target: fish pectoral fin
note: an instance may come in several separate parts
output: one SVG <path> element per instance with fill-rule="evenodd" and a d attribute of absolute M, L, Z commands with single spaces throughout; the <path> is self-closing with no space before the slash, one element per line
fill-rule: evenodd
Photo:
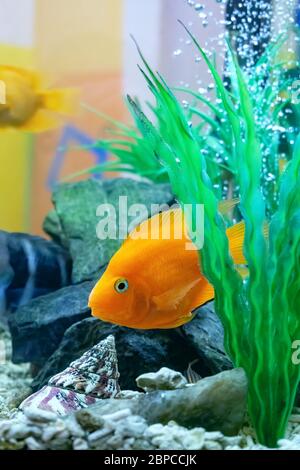
<path fill-rule="evenodd" d="M 42 104 L 45 109 L 59 113 L 67 115 L 75 115 L 79 107 L 79 93 L 78 89 L 73 88 L 67 89 L 54 89 L 43 91 L 40 95 L 42 99 Z"/>
<path fill-rule="evenodd" d="M 155 306 L 158 311 L 171 311 L 177 308 L 180 303 L 188 293 L 199 281 L 199 278 L 190 283 L 181 287 L 177 287 L 170 289 L 163 293 L 152 297 L 152 300 Z"/>
<path fill-rule="evenodd" d="M 31 119 L 30 119 L 25 123 L 18 127 L 18 129 L 27 132 L 42 132 L 59 127 L 61 125 L 61 121 L 54 116 L 44 110 L 38 110 Z"/>

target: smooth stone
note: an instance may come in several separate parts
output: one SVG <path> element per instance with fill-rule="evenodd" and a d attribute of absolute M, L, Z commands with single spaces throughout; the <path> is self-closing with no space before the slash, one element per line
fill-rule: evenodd
<path fill-rule="evenodd" d="M 96 215 L 97 207 L 101 204 L 111 204 L 115 209 L 117 230 L 119 226 L 119 196 L 126 196 L 128 209 L 132 204 L 141 204 L 145 205 L 150 216 L 151 204 L 170 204 L 174 200 L 169 184 L 153 184 L 136 181 L 132 179 L 116 178 L 116 179 L 102 181 L 91 179 L 78 182 L 59 185 L 53 194 L 52 198 L 55 208 L 56 216 L 52 213 L 47 219 L 44 225 L 45 230 L 55 239 L 59 239 L 64 245 L 67 243 L 73 262 L 72 281 L 76 283 L 98 277 L 100 268 L 107 263 L 123 242 L 117 235 L 115 239 L 109 238 L 102 240 L 98 239 L 96 229 L 101 217 Z M 124 213 L 126 222 L 127 213 L 126 209 Z M 134 220 L 130 217 L 129 224 Z"/>
<path fill-rule="evenodd" d="M 179 388 L 183 388 L 187 383 L 186 379 L 180 372 L 170 369 L 166 367 L 163 367 L 156 372 L 152 372 L 140 375 L 136 380 L 137 386 L 147 392 L 157 390 L 174 390 Z"/>
<path fill-rule="evenodd" d="M 201 380 L 195 384 L 185 388 L 169 391 L 156 391 L 141 395 L 131 399 L 115 399 L 101 400 L 95 405 L 76 413 L 77 420 L 81 423 L 96 427 L 97 423 L 101 423 L 102 416 L 128 409 L 134 414 L 141 416 L 150 424 L 159 423 L 166 424 L 171 420 L 182 426 L 189 427 L 202 427 L 209 431 L 220 431 L 226 435 L 235 435 L 243 425 L 246 411 L 247 379 L 243 369 L 233 369 Z"/>

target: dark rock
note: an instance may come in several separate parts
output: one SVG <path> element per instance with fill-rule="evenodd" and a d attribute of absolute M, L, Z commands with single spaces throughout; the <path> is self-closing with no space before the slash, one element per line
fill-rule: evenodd
<path fill-rule="evenodd" d="M 78 321 L 90 316 L 90 310 L 87 305 L 89 294 L 95 282 L 90 281 L 77 285 L 69 286 L 52 293 L 33 300 L 26 305 L 20 308 L 10 317 L 9 324 L 12 337 L 13 353 L 13 362 L 18 363 L 27 362 L 31 362 L 38 366 L 44 364 L 45 360 L 56 350 L 62 338 L 64 333 L 69 326 Z M 74 348 L 74 353 L 77 358 L 79 354 Z"/>
<path fill-rule="evenodd" d="M 232 363 L 226 354 L 224 348 L 224 331 L 220 320 L 214 310 L 214 305 L 212 301 L 204 306 L 199 308 L 196 317 L 190 322 L 181 327 L 181 330 L 187 341 L 187 343 L 194 347 L 198 354 L 200 365 L 205 366 L 206 370 L 202 375 L 212 375 L 222 371 L 230 369 L 233 367 Z"/>
<path fill-rule="evenodd" d="M 36 236 L 27 235 L 22 233 L 11 233 L 0 231 L 0 294 L 2 311 L 7 310 L 14 310 L 20 305 L 24 305 L 32 299 L 38 296 L 52 292 L 70 283 L 71 265 L 71 259 L 67 251 L 55 243 Z"/>
<path fill-rule="evenodd" d="M 67 242 L 73 261 L 72 281 L 76 283 L 97 278 L 101 267 L 108 262 L 111 257 L 117 250 L 122 242 L 117 235 L 115 239 L 108 238 L 104 240 L 98 239 L 96 229 L 101 217 L 96 215 L 97 207 L 101 204 L 110 204 L 115 208 L 117 227 L 119 214 L 119 196 L 127 196 L 127 207 L 133 204 L 142 204 L 146 206 L 150 215 L 151 204 L 167 204 L 174 200 L 169 185 L 165 184 L 150 184 L 122 178 L 112 180 L 100 181 L 92 179 L 70 184 L 62 184 L 53 192 L 53 202 L 55 207 L 56 215 L 52 213 L 46 220 L 44 228 L 54 239 L 59 240 L 65 246 Z M 126 215 L 126 208 L 121 211 Z"/>
<path fill-rule="evenodd" d="M 163 366 L 182 371 L 186 370 L 189 363 L 196 357 L 194 349 L 189 346 L 176 330 L 149 330 L 145 331 L 126 328 L 102 322 L 98 319 L 90 318 L 81 321 L 70 327 L 65 333 L 60 345 L 37 375 L 33 383 L 34 390 L 38 390 L 46 383 L 50 377 L 63 369 L 85 351 L 110 334 L 115 336 L 119 367 L 121 389 L 137 389 L 135 379 L 140 374 L 157 370 Z"/>
<path fill-rule="evenodd" d="M 222 345 L 223 337 L 223 330 L 211 304 L 198 309 L 198 314 L 193 321 L 183 327 L 171 330 L 137 330 L 116 326 L 90 317 L 90 311 L 87 306 L 88 296 L 94 284 L 92 280 L 78 285 L 67 287 L 47 296 L 35 300 L 15 313 L 10 322 L 13 344 L 13 362 L 32 362 L 39 370 L 33 384 L 35 391 L 47 383 L 49 378 L 62 370 L 80 355 L 110 334 L 115 336 L 121 376 L 121 388 L 136 389 L 135 377 L 148 372 L 155 372 L 164 366 L 185 373 L 190 363 L 198 359 L 197 363 L 193 365 L 193 369 L 202 378 L 232 367 Z"/>

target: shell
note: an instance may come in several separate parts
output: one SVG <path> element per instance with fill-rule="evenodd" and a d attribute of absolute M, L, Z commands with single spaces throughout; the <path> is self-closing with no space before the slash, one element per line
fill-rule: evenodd
<path fill-rule="evenodd" d="M 22 411 L 40 409 L 53 412 L 58 415 L 63 416 L 79 409 L 87 407 L 95 403 L 100 399 L 114 397 L 119 393 L 120 389 L 118 382 L 119 375 L 114 336 L 110 335 L 85 353 L 78 359 L 72 362 L 66 369 L 52 377 L 46 386 L 23 401 L 18 409 Z"/>

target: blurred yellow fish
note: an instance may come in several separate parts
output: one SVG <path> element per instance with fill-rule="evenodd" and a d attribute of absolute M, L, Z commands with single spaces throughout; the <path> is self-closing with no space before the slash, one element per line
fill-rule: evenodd
<path fill-rule="evenodd" d="M 199 306 L 214 298 L 214 289 L 202 274 L 197 251 L 186 249 L 186 244 L 191 241 L 187 238 L 183 213 L 181 209 L 172 209 L 158 214 L 147 220 L 131 232 L 121 247 L 112 258 L 105 272 L 92 291 L 89 298 L 89 304 L 93 315 L 104 321 L 128 327 L 144 329 L 154 329 L 175 328 L 193 319 L 192 311 Z M 234 260 L 237 265 L 245 264 L 242 247 L 244 238 L 244 223 L 240 222 L 227 230 L 230 250 Z M 166 240 L 162 235 L 162 228 L 167 224 L 171 224 L 170 234 L 180 233 L 175 229 L 180 224 L 181 237 L 172 236 Z M 222 203 L 220 209 L 223 213 L 232 208 L 237 201 Z M 143 234 L 149 235 L 149 228 L 154 233 L 159 233 L 159 237 L 152 236 L 142 237 Z M 141 235 L 138 239 L 137 234 Z"/>
<path fill-rule="evenodd" d="M 41 76 L 36 72 L 10 66 L 0 66 L 0 80 L 2 84 L 4 98 L 0 102 L 0 130 L 15 129 L 30 132 L 40 132 L 57 127 L 61 124 L 58 114 L 71 115 L 75 113 L 77 107 L 78 93 L 76 89 L 45 89 L 43 86 Z"/>

